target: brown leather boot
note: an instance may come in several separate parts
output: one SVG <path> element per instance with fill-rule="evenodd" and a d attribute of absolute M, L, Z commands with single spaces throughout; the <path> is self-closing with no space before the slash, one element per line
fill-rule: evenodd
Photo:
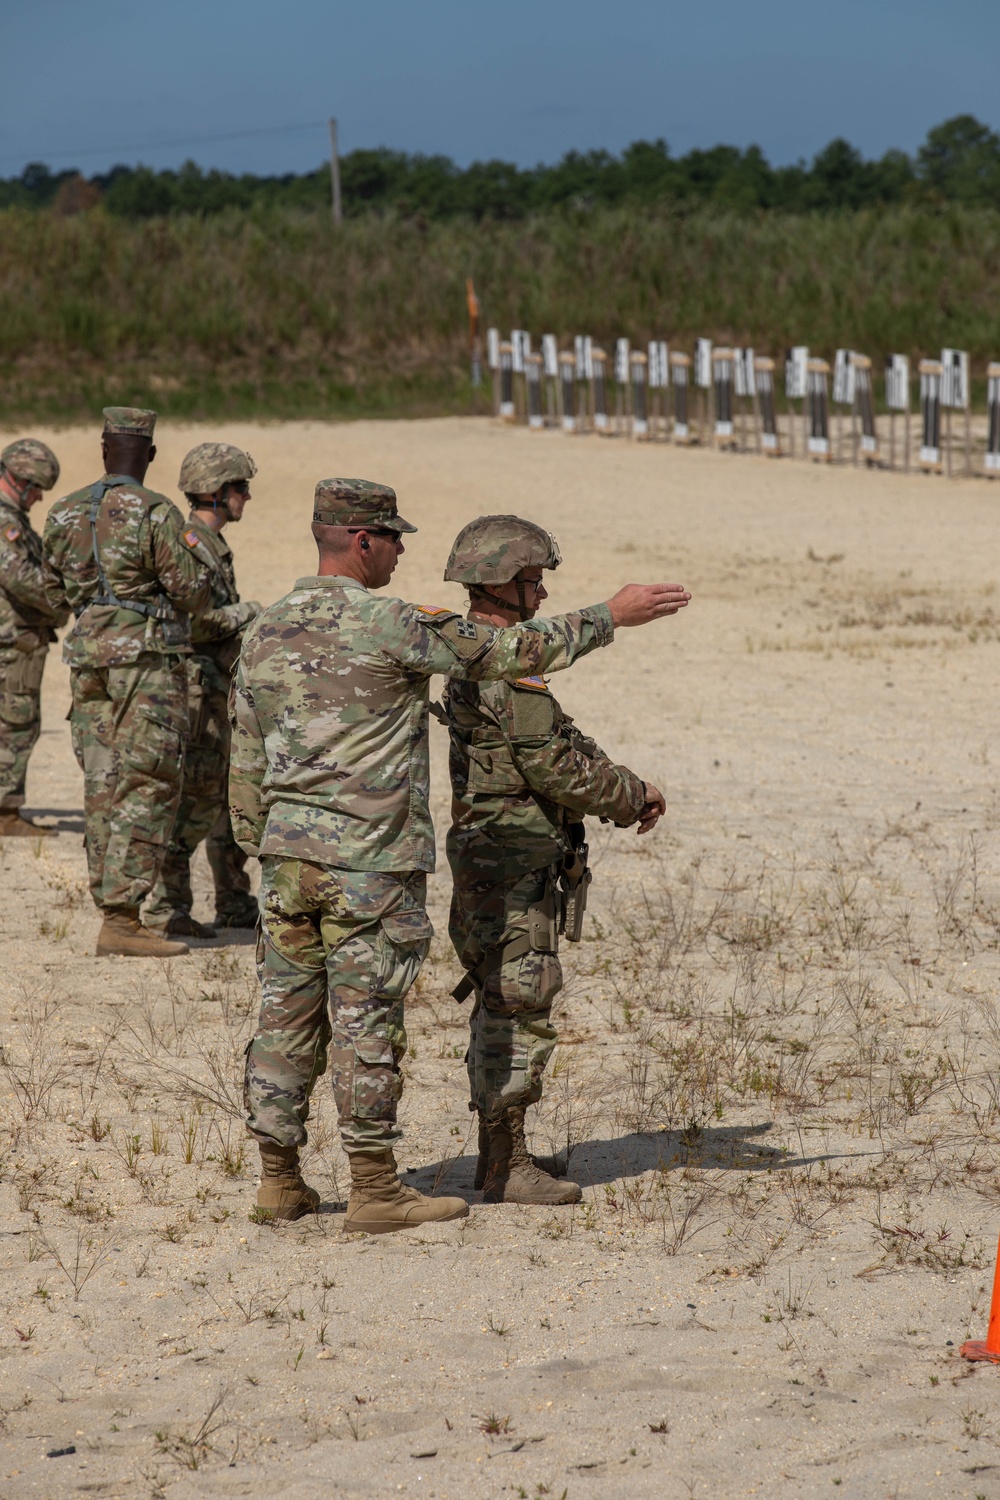
<path fill-rule="evenodd" d="M 37 825 L 23 815 L 16 809 L 1 809 L 0 814 L 0 838 L 11 837 L 57 837 L 58 830 Z"/>
<path fill-rule="evenodd" d="M 159 958 L 163 959 L 181 956 L 190 951 L 184 942 L 171 941 L 141 925 L 137 908 L 105 909 L 103 923 L 98 936 L 96 951 L 97 956 L 107 956 L 111 955 Z"/>
<path fill-rule="evenodd" d="M 300 1173 L 298 1147 L 282 1147 L 273 1143 L 258 1143 L 261 1163 L 261 1177 L 257 1195 L 257 1208 L 281 1221 L 294 1221 L 311 1212 L 315 1212 L 320 1202 L 320 1194 L 305 1183 Z"/>
<path fill-rule="evenodd" d="M 473 1187 L 477 1192 L 484 1187 L 489 1166 L 489 1140 L 486 1117 L 480 1110 L 478 1129 L 478 1155 Z M 531 1154 L 530 1158 L 535 1167 L 551 1177 L 556 1178 L 566 1177 L 566 1165 L 558 1154 L 541 1156 Z"/>
<path fill-rule="evenodd" d="M 446 1222 L 466 1217 L 469 1211 L 467 1203 L 458 1197 L 428 1197 L 407 1186 L 399 1179 L 393 1152 L 387 1150 L 377 1153 L 350 1153 L 349 1160 L 352 1184 L 344 1228 L 346 1232 L 387 1233 L 416 1227 L 427 1222 Z"/>
<path fill-rule="evenodd" d="M 489 1150 L 489 1159 L 484 1188 L 484 1202 L 515 1202 L 523 1204 L 552 1206 L 578 1203 L 582 1198 L 582 1190 L 576 1182 L 556 1180 L 539 1168 L 528 1153 L 525 1140 L 523 1107 L 510 1107 L 486 1124 Z"/>

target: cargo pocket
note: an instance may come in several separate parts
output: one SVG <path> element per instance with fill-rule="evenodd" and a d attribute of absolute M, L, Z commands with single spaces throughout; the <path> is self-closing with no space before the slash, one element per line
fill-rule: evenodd
<path fill-rule="evenodd" d="M 495 793 L 510 794 L 524 789 L 527 785 L 514 760 L 509 747 L 504 741 L 478 743 L 474 737 L 469 749 L 469 764 L 467 789 L 470 794 Z"/>
<path fill-rule="evenodd" d="M 141 708 L 137 711 L 131 730 L 125 742 L 120 779 L 155 782 L 169 789 L 169 795 L 174 796 L 182 775 L 184 755 L 184 746 L 181 734 L 174 723 L 157 717 L 147 709 Z"/>
<path fill-rule="evenodd" d="M 393 1122 L 396 1114 L 396 1106 L 402 1091 L 403 1079 L 396 1067 L 393 1045 L 387 1037 L 367 1035 L 354 1039 L 355 1060 L 352 1093 L 352 1115 L 356 1118 Z"/>
<path fill-rule="evenodd" d="M 35 721 L 38 716 L 39 708 L 38 697 L 35 693 L 4 691 L 0 693 L 0 721 L 12 728 L 23 728 Z"/>
<path fill-rule="evenodd" d="M 415 979 L 427 954 L 434 929 L 429 918 L 421 907 L 393 911 L 382 918 L 376 940 L 375 993 L 390 1001 L 402 1000 Z"/>

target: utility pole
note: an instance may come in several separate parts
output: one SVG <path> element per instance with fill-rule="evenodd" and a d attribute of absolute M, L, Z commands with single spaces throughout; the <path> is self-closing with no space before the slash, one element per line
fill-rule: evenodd
<path fill-rule="evenodd" d="M 332 219 L 335 227 L 339 227 L 342 223 L 343 217 L 342 209 L 337 122 L 332 116 L 329 120 L 332 201 Z"/>

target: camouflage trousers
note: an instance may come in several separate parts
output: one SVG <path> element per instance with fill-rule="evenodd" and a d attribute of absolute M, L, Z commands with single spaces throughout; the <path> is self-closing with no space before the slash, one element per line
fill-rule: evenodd
<path fill-rule="evenodd" d="M 74 752 L 84 772 L 86 847 L 91 894 L 99 909 L 138 908 L 155 882 L 174 823 L 181 792 L 187 719 L 187 691 L 184 658 L 145 652 L 137 661 L 122 666 L 75 668 L 71 669 L 72 709 L 71 723 Z"/>
<path fill-rule="evenodd" d="M 216 913 L 220 916 L 237 914 L 246 908 L 251 883 L 245 871 L 248 856 L 238 847 L 232 833 L 227 796 L 231 740 L 227 695 L 203 684 L 197 656 L 188 658 L 189 722 L 181 795 L 173 831 L 168 842 L 158 877 L 144 909 L 143 920 L 151 927 L 164 928 L 173 915 L 190 914 L 193 903 L 190 864 L 197 846 L 204 841 L 215 890 Z"/>
<path fill-rule="evenodd" d="M 533 934 L 532 949 L 495 967 L 478 987 L 470 1021 L 470 1040 L 467 1058 L 471 1106 L 490 1117 L 505 1108 L 538 1102 L 542 1093 L 542 1075 L 558 1038 L 551 1022 L 551 1007 L 563 983 L 554 918 L 555 870 L 543 868 L 509 882 L 456 882 L 448 930 L 458 955 L 467 969 L 473 969 L 492 948 Z M 529 914 L 549 901 L 554 913 L 543 934 Z"/>
<path fill-rule="evenodd" d="M 330 1061 L 342 1140 L 348 1152 L 387 1149 L 402 1135 L 395 1121 L 403 1082 L 400 1065 L 407 1046 L 403 1002 L 426 956 L 432 932 L 425 908 L 426 875 L 347 871 L 296 860 L 262 857 L 262 935 L 257 950 L 262 999 L 257 1031 L 247 1049 L 245 1096 L 248 1130 L 257 1140 L 289 1146 L 305 1142 L 311 1092 Z"/>
<path fill-rule="evenodd" d="M 0 658 L 0 811 L 9 811 L 24 806 L 26 773 L 30 754 L 38 739 L 41 727 L 40 690 L 48 648 L 46 644 L 30 652 L 5 651 Z"/>

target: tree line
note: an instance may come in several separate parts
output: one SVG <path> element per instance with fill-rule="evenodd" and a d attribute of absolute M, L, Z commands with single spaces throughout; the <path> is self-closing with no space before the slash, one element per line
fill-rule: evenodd
<path fill-rule="evenodd" d="M 892 205 L 954 203 L 1000 209 L 1000 136 L 972 115 L 962 114 L 932 128 L 914 156 L 896 149 L 870 161 L 842 137 L 832 141 L 807 162 L 774 168 L 759 147 L 718 146 L 674 157 L 664 139 L 635 142 L 618 155 L 602 150 L 567 153 L 557 164 L 523 168 L 497 159 L 461 167 L 446 156 L 413 154 L 382 148 L 350 152 L 340 160 L 344 213 L 353 218 L 380 211 L 415 219 L 519 220 L 545 211 L 637 206 L 698 207 L 709 205 L 736 212 L 826 213 Z M 109 214 L 131 220 L 260 208 L 316 209 L 330 204 L 330 173 L 328 163 L 310 173 L 261 176 L 205 170 L 190 160 L 177 171 L 119 165 L 88 178 L 74 170 L 53 172 L 41 162 L 28 165 L 18 177 L 0 180 L 0 208 L 22 207 L 72 215 L 102 203 Z"/>

